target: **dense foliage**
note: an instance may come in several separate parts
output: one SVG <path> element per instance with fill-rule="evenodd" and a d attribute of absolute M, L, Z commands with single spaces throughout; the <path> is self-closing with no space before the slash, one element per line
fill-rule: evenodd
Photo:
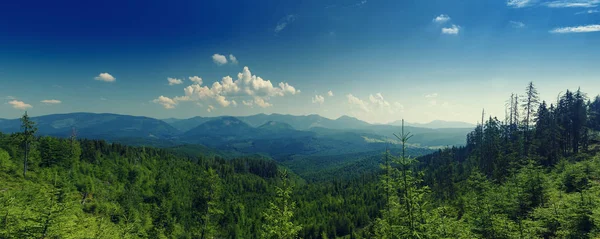
<path fill-rule="evenodd" d="M 340 165 L 327 170 L 315 161 L 314 171 L 309 178 L 303 178 L 266 157 L 237 155 L 225 158 L 211 150 L 184 146 L 168 149 L 129 146 L 97 140 L 76 139 L 75 132 L 69 139 L 35 135 L 36 128 L 26 115 L 22 118 L 22 133 L 0 134 L 0 238 L 337 238 L 597 238 L 600 234 L 600 150 L 598 131 L 600 127 L 600 96 L 590 100 L 582 91 L 566 91 L 554 105 L 539 101 L 534 85 L 529 84 L 524 96 L 511 95 L 503 121 L 490 116 L 467 135 L 465 146 L 442 149 L 426 156 L 411 158 L 404 147 L 384 152 L 376 157 L 366 154 L 347 164 L 339 158 L 333 158 L 330 164 Z M 411 134 L 403 132 L 396 136 L 403 147 L 410 140 Z M 381 170 L 365 170 L 378 164 Z M 328 160 L 327 155 L 317 160 Z"/>

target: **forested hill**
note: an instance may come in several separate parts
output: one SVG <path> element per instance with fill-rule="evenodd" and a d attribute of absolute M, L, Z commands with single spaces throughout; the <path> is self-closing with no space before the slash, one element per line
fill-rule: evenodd
<path fill-rule="evenodd" d="M 417 158 L 408 158 L 403 147 L 411 143 L 409 132 L 395 132 L 401 144 L 397 149 L 384 152 L 378 159 L 364 158 L 381 164 L 382 170 L 349 177 L 336 176 L 346 171 L 349 175 L 356 166 L 374 163 L 360 161 L 346 167 L 336 169 L 334 174 L 325 170 L 319 173 L 337 175 L 310 183 L 269 158 L 243 157 L 224 159 L 208 151 L 189 158 L 186 154 L 148 147 L 134 147 L 97 140 L 37 136 L 35 124 L 25 115 L 22 119 L 22 133 L 0 134 L 0 238 L 287 238 L 599 238 L 600 231 L 600 96 L 590 99 L 581 91 L 567 91 L 555 103 L 538 102 L 535 87 L 530 83 L 523 97 L 511 95 L 507 115 L 501 120 L 490 116 L 466 137 L 466 146 L 442 149 L 432 154 Z"/>

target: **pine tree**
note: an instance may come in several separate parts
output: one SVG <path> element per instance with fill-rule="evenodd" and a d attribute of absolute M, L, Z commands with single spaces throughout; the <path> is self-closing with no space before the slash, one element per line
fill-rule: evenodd
<path fill-rule="evenodd" d="M 35 127 L 35 122 L 31 121 L 30 117 L 28 116 L 27 112 L 25 112 L 21 119 L 21 129 L 23 130 L 20 135 L 21 137 L 22 143 L 24 150 L 23 173 L 23 175 L 26 179 L 26 175 L 28 166 L 28 158 L 30 150 L 30 146 L 31 144 L 35 139 L 35 134 L 37 130 L 36 125 Z"/>
<path fill-rule="evenodd" d="M 591 128 L 597 131 L 600 131 L 600 95 L 599 95 L 594 98 L 594 100 L 590 103 L 589 108 L 589 113 L 590 117 L 589 120 L 590 124 L 590 128 Z"/>
<path fill-rule="evenodd" d="M 526 94 L 522 101 L 521 107 L 523 107 L 524 113 L 524 128 L 525 126 L 524 132 L 525 138 L 524 136 L 525 142 L 525 154 L 528 155 L 531 142 L 530 129 L 530 125 L 535 117 L 537 108 L 539 104 L 539 98 L 537 90 L 531 81 L 526 88 Z"/>

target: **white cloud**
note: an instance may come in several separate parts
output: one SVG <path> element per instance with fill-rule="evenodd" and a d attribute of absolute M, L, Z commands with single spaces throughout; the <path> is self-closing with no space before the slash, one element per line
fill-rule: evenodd
<path fill-rule="evenodd" d="M 433 94 L 429 94 L 425 95 L 425 98 L 435 98 L 439 95 L 436 93 L 431 93 Z"/>
<path fill-rule="evenodd" d="M 191 76 L 193 77 L 188 77 L 189 80 L 196 84 L 201 85 L 202 85 L 203 81 L 201 77 L 195 76 Z"/>
<path fill-rule="evenodd" d="M 116 81 L 116 78 L 111 75 L 112 74 L 106 73 L 101 73 L 96 77 L 94 78 L 95 80 L 107 82 L 112 82 Z"/>
<path fill-rule="evenodd" d="M 170 77 L 167 79 L 170 86 L 174 85 L 178 85 L 183 83 L 183 80 L 174 78 L 170 78 Z"/>
<path fill-rule="evenodd" d="M 278 33 L 283 30 L 290 24 L 296 20 L 296 16 L 294 15 L 288 15 L 284 17 L 277 23 L 277 24 L 274 31 L 276 32 L 274 33 Z"/>
<path fill-rule="evenodd" d="M 172 102 L 157 99 L 156 103 L 162 104 L 166 101 L 169 108 L 174 108 L 178 102 L 193 101 L 200 101 L 209 104 L 222 107 L 237 106 L 237 102 L 230 98 L 234 98 L 242 100 L 242 104 L 248 106 L 269 107 L 273 105 L 267 101 L 272 97 L 281 97 L 289 95 L 295 95 L 301 92 L 287 82 L 281 82 L 275 87 L 270 80 L 265 80 L 258 76 L 252 74 L 248 67 L 244 67 L 243 71 L 238 74 L 235 82 L 231 76 L 222 77 L 221 81 L 215 82 L 210 86 L 201 86 L 202 80 L 198 77 L 190 77 L 190 80 L 195 83 L 184 88 L 184 95 L 174 97 Z"/>
<path fill-rule="evenodd" d="M 153 100 L 154 104 L 155 103 L 161 104 L 165 109 L 174 109 L 177 104 L 177 102 L 176 101 L 172 99 L 161 95 L 159 98 Z"/>
<path fill-rule="evenodd" d="M 226 56 L 218 54 L 214 54 L 212 57 L 213 62 L 217 64 L 218 65 L 222 65 L 227 64 L 228 61 L 227 60 Z"/>
<path fill-rule="evenodd" d="M 238 60 L 237 59 L 234 55 L 230 54 L 229 57 L 229 59 L 232 64 L 236 64 L 236 65 L 238 64 Z"/>
<path fill-rule="evenodd" d="M 268 102 L 266 102 L 264 98 L 258 97 L 254 97 L 254 104 L 259 106 L 260 107 L 265 108 L 270 107 L 273 105 Z"/>
<path fill-rule="evenodd" d="M 433 19 L 433 22 L 439 23 L 443 23 L 447 22 L 451 19 L 448 15 L 442 14 L 438 16 Z"/>
<path fill-rule="evenodd" d="M 330 97 L 334 96 L 333 92 L 331 91 L 332 90 L 328 91 L 327 95 Z"/>
<path fill-rule="evenodd" d="M 398 102 L 394 102 L 394 107 L 397 107 L 395 108 L 402 112 L 404 110 L 404 106 L 400 103 Z"/>
<path fill-rule="evenodd" d="M 251 99 L 250 101 L 242 100 L 242 104 L 247 106 L 251 107 L 253 106 L 253 102 Z"/>
<path fill-rule="evenodd" d="M 347 95 L 348 103 L 353 107 L 357 107 L 361 110 L 365 112 L 370 112 L 369 108 L 368 108 L 366 103 L 360 99 L 350 94 Z"/>
<path fill-rule="evenodd" d="M 584 26 L 568 27 L 556 28 L 550 31 L 550 33 L 564 34 L 569 33 L 579 33 L 596 32 L 600 31 L 600 25 L 586 25 L 588 26 Z"/>
<path fill-rule="evenodd" d="M 588 8 L 597 7 L 600 2 L 600 0 L 559 0 L 557 1 L 553 1 L 544 3 L 547 7 L 554 8 Z"/>
<path fill-rule="evenodd" d="M 390 114 L 394 114 L 398 112 L 403 112 L 404 106 L 398 102 L 391 103 L 384 99 L 383 94 L 379 93 L 369 95 L 368 101 L 364 101 L 350 94 L 347 94 L 348 102 L 351 106 L 359 109 L 365 112 L 374 112 L 374 111 L 387 113 Z"/>
<path fill-rule="evenodd" d="M 312 98 L 312 103 L 314 103 L 323 104 L 325 100 L 325 98 L 323 96 L 319 95 L 314 95 L 316 96 Z"/>
<path fill-rule="evenodd" d="M 593 9 L 591 10 L 583 11 L 575 13 L 576 15 L 585 14 L 592 14 L 599 13 L 600 11 L 596 10 L 597 9 Z"/>
<path fill-rule="evenodd" d="M 521 8 L 529 6 L 535 1 L 531 0 L 508 0 L 507 2 L 507 6 L 515 8 Z"/>
<path fill-rule="evenodd" d="M 512 27 L 515 28 L 525 28 L 526 26 L 523 22 L 515 21 L 511 21 L 509 22 Z"/>
<path fill-rule="evenodd" d="M 210 105 L 207 107 L 207 111 L 210 112 L 211 112 L 215 109 L 214 106 Z"/>
<path fill-rule="evenodd" d="M 53 99 L 49 100 L 42 100 L 41 103 L 50 104 L 58 104 L 63 103 L 59 100 Z"/>
<path fill-rule="evenodd" d="M 369 94 L 369 99 L 371 103 L 375 104 L 377 107 L 381 108 L 385 107 L 389 107 L 390 106 L 389 102 L 385 101 L 381 93 L 378 93 L 374 95 L 376 96 L 370 95 Z"/>
<path fill-rule="evenodd" d="M 11 100 L 9 103 L 13 108 L 23 110 L 30 108 L 32 108 L 33 107 L 29 104 L 24 103 L 23 101 L 15 100 Z"/>
<path fill-rule="evenodd" d="M 454 24 L 449 28 L 442 28 L 442 31 L 441 29 L 442 34 L 455 35 L 457 35 L 458 34 L 460 30 L 460 26 L 454 25 Z"/>
<path fill-rule="evenodd" d="M 7 96 L 3 98 L 7 100 L 13 100 L 17 98 L 13 96 Z"/>

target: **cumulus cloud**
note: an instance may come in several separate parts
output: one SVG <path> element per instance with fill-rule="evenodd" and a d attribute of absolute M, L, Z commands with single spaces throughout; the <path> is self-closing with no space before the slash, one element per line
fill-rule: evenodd
<path fill-rule="evenodd" d="M 14 100 L 10 100 L 12 101 L 8 102 L 13 108 L 23 110 L 30 108 L 32 108 L 33 107 L 29 104 L 22 102 L 24 101 Z"/>
<path fill-rule="evenodd" d="M 376 111 L 388 113 L 393 114 L 397 112 L 401 112 L 404 110 L 404 106 L 398 102 L 391 103 L 384 99 L 383 95 L 380 92 L 375 94 L 370 94 L 367 102 L 362 100 L 350 94 L 347 95 L 348 102 L 352 107 L 357 108 L 365 112 L 371 112 Z"/>
<path fill-rule="evenodd" d="M 507 6 L 515 8 L 521 8 L 529 6 L 533 3 L 533 0 L 508 0 L 507 2 Z"/>
<path fill-rule="evenodd" d="M 219 54 L 214 54 L 212 57 L 213 62 L 217 64 L 218 65 L 222 65 L 227 64 L 228 61 L 227 60 L 226 56 Z"/>
<path fill-rule="evenodd" d="M 234 55 L 230 54 L 229 56 L 229 60 L 232 64 L 236 64 L 236 65 L 238 64 L 238 60 L 237 59 Z"/>
<path fill-rule="evenodd" d="M 106 73 L 101 73 L 96 77 L 94 78 L 95 80 L 107 82 L 112 82 L 116 81 L 116 78 L 111 75 L 112 74 Z"/>
<path fill-rule="evenodd" d="M 277 24 L 274 31 L 276 32 L 274 33 L 278 33 L 286 28 L 289 24 L 293 23 L 296 19 L 296 15 L 288 15 L 284 17 L 277 23 Z"/>
<path fill-rule="evenodd" d="M 211 112 L 215 109 L 214 106 L 210 105 L 207 107 L 207 111 L 210 112 Z"/>
<path fill-rule="evenodd" d="M 369 99 L 371 103 L 375 104 L 376 106 L 381 108 L 382 107 L 388 107 L 390 106 L 389 102 L 385 101 L 381 93 L 378 93 L 374 95 L 369 95 Z"/>
<path fill-rule="evenodd" d="M 443 33 L 441 34 L 456 35 L 458 34 L 460 30 L 460 26 L 456 25 L 453 24 L 450 28 L 442 28 L 441 32 Z"/>
<path fill-rule="evenodd" d="M 312 103 L 321 104 L 323 104 L 325 100 L 325 98 L 323 96 L 319 95 L 315 95 L 312 99 Z"/>
<path fill-rule="evenodd" d="M 155 103 L 161 104 L 165 109 L 174 109 L 177 104 L 177 102 L 176 101 L 172 99 L 161 95 L 159 98 L 153 100 L 154 104 Z"/>
<path fill-rule="evenodd" d="M 155 99 L 155 103 L 163 104 L 167 108 L 174 108 L 178 102 L 192 101 L 199 102 L 203 102 L 214 106 L 226 107 L 233 106 L 237 106 L 237 102 L 230 98 L 234 98 L 242 100 L 242 104 L 248 106 L 269 107 L 273 105 L 267 101 L 274 97 L 281 97 L 289 95 L 295 95 L 301 92 L 287 82 L 279 82 L 276 86 L 269 80 L 264 79 L 251 73 L 248 67 L 244 67 L 242 72 L 238 73 L 236 80 L 229 76 L 223 77 L 221 81 L 215 82 L 209 86 L 202 86 L 202 80 L 198 77 L 190 77 L 190 80 L 195 83 L 184 88 L 184 95 L 165 99 Z"/>
<path fill-rule="evenodd" d="M 334 96 L 333 92 L 331 91 L 332 90 L 328 91 L 327 95 L 330 97 Z"/>
<path fill-rule="evenodd" d="M 369 108 L 367 107 L 367 103 L 360 99 L 350 94 L 347 95 L 348 102 L 352 107 L 356 107 L 361 110 L 365 112 L 370 112 Z"/>
<path fill-rule="evenodd" d="M 550 33 L 562 34 L 571 33 L 581 33 L 596 32 L 600 31 L 600 25 L 588 25 L 584 26 L 566 27 L 559 28 L 556 28 L 550 31 Z"/>
<path fill-rule="evenodd" d="M 431 93 L 433 94 L 429 94 L 425 95 L 425 98 L 435 98 L 439 95 L 436 93 Z"/>
<path fill-rule="evenodd" d="M 178 85 L 183 83 L 183 80 L 174 78 L 170 78 L 170 77 L 166 80 L 168 80 L 168 84 L 171 86 L 174 85 Z"/>
<path fill-rule="evenodd" d="M 554 8 L 588 8 L 597 7 L 599 3 L 600 5 L 600 0 L 560 0 L 556 1 L 553 1 L 544 3 L 547 7 Z"/>
<path fill-rule="evenodd" d="M 516 28 L 525 28 L 526 26 L 523 22 L 515 21 L 511 21 L 509 22 L 511 26 L 511 27 Z"/>
<path fill-rule="evenodd" d="M 272 107 L 271 106 L 273 105 L 271 104 L 270 103 L 265 101 L 265 99 L 257 96 L 255 97 L 254 98 L 254 104 L 262 108 Z"/>
<path fill-rule="evenodd" d="M 187 78 L 195 84 L 202 85 L 203 81 L 201 77 L 195 76 L 191 76 L 193 77 L 189 77 Z"/>
<path fill-rule="evenodd" d="M 60 100 L 52 99 L 48 100 L 42 100 L 41 103 L 50 104 L 58 104 L 63 103 Z"/>
<path fill-rule="evenodd" d="M 433 22 L 439 23 L 443 23 L 447 22 L 451 19 L 448 15 L 444 14 L 442 14 L 438 16 L 433 19 Z"/>

